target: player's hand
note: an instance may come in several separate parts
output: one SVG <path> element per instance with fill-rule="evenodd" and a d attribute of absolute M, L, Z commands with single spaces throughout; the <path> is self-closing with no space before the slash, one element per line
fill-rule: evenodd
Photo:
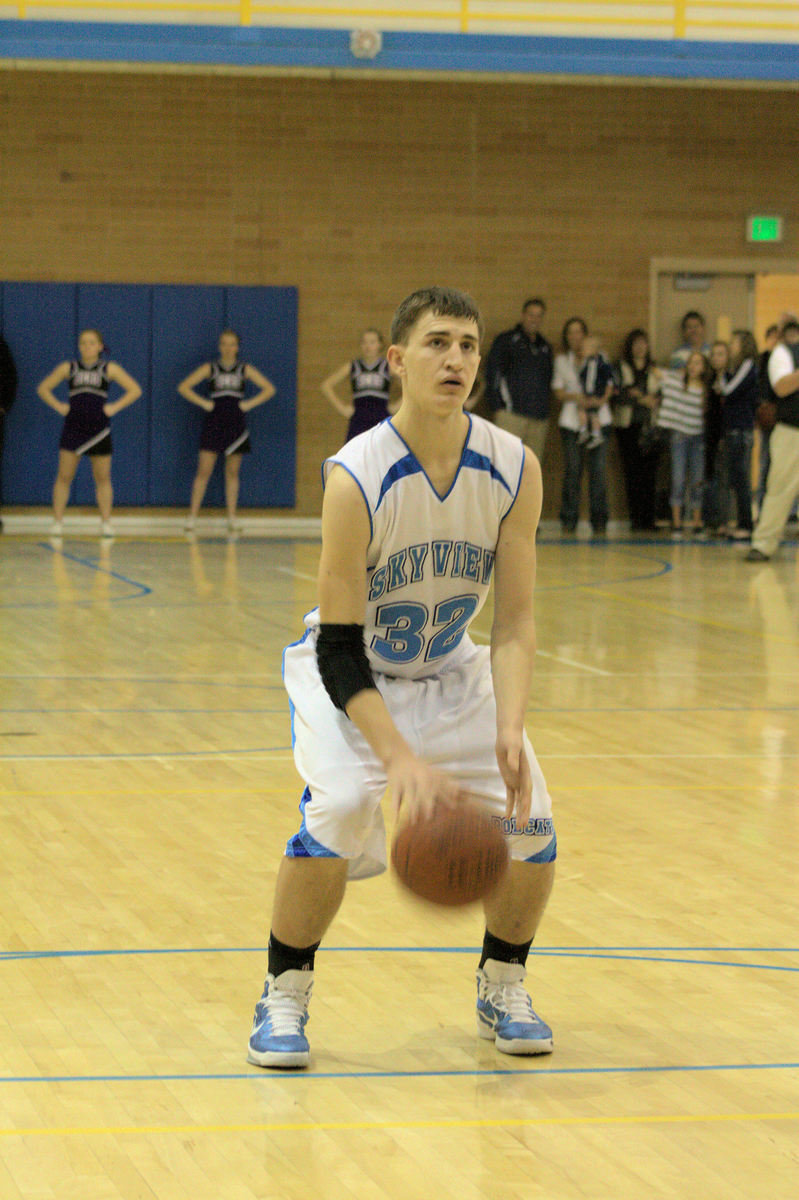
<path fill-rule="evenodd" d="M 70 404 L 66 402 L 60 402 L 57 410 L 61 416 L 66 417 L 70 410 Z"/>
<path fill-rule="evenodd" d="M 214 402 L 207 400 L 205 400 L 202 405 L 205 410 L 210 413 L 214 411 Z"/>
<path fill-rule="evenodd" d="M 246 401 L 239 401 L 238 406 L 241 412 L 245 413 L 249 411 L 249 403 Z"/>
<path fill-rule="evenodd" d="M 117 410 L 116 406 L 112 403 L 107 403 L 103 405 L 103 414 L 110 418 L 116 414 Z"/>
<path fill-rule="evenodd" d="M 451 778 L 413 755 L 409 755 L 393 762 L 388 771 L 388 780 L 392 809 L 395 820 L 400 813 L 412 823 L 423 817 L 430 818 L 438 802 L 453 808 L 463 797 L 461 789 Z"/>
<path fill-rule="evenodd" d="M 507 732 L 499 731 L 495 747 L 498 765 L 506 787 L 507 798 L 505 816 L 510 819 L 515 814 L 517 831 L 522 831 L 529 821 L 532 805 L 532 780 L 529 762 L 525 751 L 521 732 Z"/>

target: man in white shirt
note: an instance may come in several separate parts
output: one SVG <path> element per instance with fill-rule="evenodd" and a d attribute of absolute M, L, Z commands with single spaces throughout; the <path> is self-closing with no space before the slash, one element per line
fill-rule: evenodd
<path fill-rule="evenodd" d="M 769 380 L 777 398 L 777 418 L 770 440 L 770 463 L 766 492 L 747 558 L 751 562 L 767 562 L 777 548 L 793 503 L 799 492 L 799 322 L 790 318 L 783 327 L 780 341 L 772 353 L 768 365 Z"/>

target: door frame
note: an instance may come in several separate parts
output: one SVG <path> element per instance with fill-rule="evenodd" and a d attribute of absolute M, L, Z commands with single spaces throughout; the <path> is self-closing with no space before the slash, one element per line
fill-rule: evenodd
<path fill-rule="evenodd" d="M 729 258 L 715 258 L 698 256 L 672 257 L 655 257 L 650 259 L 649 284 L 649 323 L 650 337 L 654 338 L 657 327 L 658 305 L 658 278 L 660 274 L 686 273 L 691 274 L 716 274 L 754 276 L 764 273 L 781 274 L 799 274 L 799 258 L 778 258 L 760 255 L 756 256 Z"/>

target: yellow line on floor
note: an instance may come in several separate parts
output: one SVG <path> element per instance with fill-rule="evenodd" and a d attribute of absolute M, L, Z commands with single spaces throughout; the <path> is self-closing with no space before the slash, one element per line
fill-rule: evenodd
<path fill-rule="evenodd" d="M 753 1113 L 634 1115 L 622 1116 L 501 1118 L 487 1119 L 420 1120 L 288 1122 L 131 1126 L 10 1128 L 0 1129 L 0 1136 L 7 1138 L 43 1136 L 64 1137 L 116 1136 L 169 1134 L 182 1136 L 203 1133 L 259 1133 L 378 1130 L 399 1129 L 440 1130 L 474 1128 L 512 1128 L 548 1126 L 682 1124 L 729 1122 L 789 1121 L 799 1120 L 799 1112 L 761 1112 Z"/>

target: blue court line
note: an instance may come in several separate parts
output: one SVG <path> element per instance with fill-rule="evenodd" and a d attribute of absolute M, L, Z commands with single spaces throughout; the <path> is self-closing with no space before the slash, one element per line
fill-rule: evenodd
<path fill-rule="evenodd" d="M 647 555 L 631 553 L 623 556 L 629 558 L 642 558 L 646 561 L 655 563 L 657 568 L 641 574 L 606 579 L 602 578 L 589 581 L 547 585 L 536 584 L 536 594 L 552 592 L 559 590 L 579 590 L 583 588 L 627 584 L 661 577 L 673 571 L 674 567 L 671 562 L 661 559 L 652 559 Z M 580 545 L 585 543 L 576 543 Z"/>
<path fill-rule="evenodd" d="M 271 1082 L 316 1079 L 381 1079 L 444 1078 L 593 1075 L 680 1073 L 731 1071 L 798 1070 L 799 1062 L 772 1062 L 768 1063 L 730 1063 L 683 1065 L 666 1064 L 637 1066 L 559 1067 L 476 1068 L 443 1070 L 305 1071 L 270 1072 L 254 1067 L 250 1072 L 208 1073 L 181 1073 L 138 1075 L 74 1075 L 0 1076 L 0 1084 L 29 1083 L 81 1083 L 118 1082 L 127 1083 L 191 1081 L 258 1081 Z"/>
<path fill-rule="evenodd" d="M 668 548 L 678 552 L 694 547 L 703 551 L 723 549 L 731 551 L 746 549 L 747 542 L 710 537 L 705 541 L 699 541 L 688 538 L 678 544 L 672 541 L 670 535 L 646 537 L 636 537 L 622 534 L 616 537 L 590 537 L 582 538 L 575 535 L 564 536 L 557 534 L 539 536 L 536 542 L 540 545 L 582 546 L 596 548 L 622 546 L 630 548 Z M 797 548 L 797 542 L 789 537 L 780 543 L 781 552 Z M 738 556 L 730 555 L 735 560 Z"/>
<path fill-rule="evenodd" d="M 231 603 L 229 598 L 218 596 L 202 600 L 184 601 L 156 600 L 151 601 L 150 607 L 163 610 L 229 608 Z M 45 601 L 0 603 L 0 610 L 25 609 L 52 609 L 58 607 L 61 602 L 55 599 Z M 280 599 L 270 598 L 268 602 L 270 610 L 281 606 L 289 608 L 297 602 L 293 599 Z M 87 606 L 98 603 L 97 596 L 84 599 L 73 597 L 68 601 L 71 606 Z M 140 594 L 132 595 L 108 597 L 109 601 L 115 601 L 141 598 Z M 247 605 L 237 597 L 237 612 L 247 614 Z M 281 626 L 273 619 L 269 624 L 274 628 L 284 628 L 293 632 L 294 626 L 287 625 Z M 153 589 L 147 589 L 151 595 Z M 137 581 L 128 580 L 131 584 Z M 126 577 L 116 575 L 121 579 Z"/>
<path fill-rule="evenodd" d="M 201 676 L 188 678 L 180 676 L 165 677 L 161 676 L 115 675 L 86 675 L 82 674 L 64 675 L 51 675 L 0 673 L 0 678 L 11 680 L 85 682 L 113 682 L 166 684 L 170 686 L 194 686 L 244 688 L 268 690 L 285 691 L 282 682 L 272 684 L 209 679 Z"/>
<path fill-rule="evenodd" d="M 183 751 L 162 751 L 96 754 L 74 754 L 58 753 L 32 754 L 8 754 L 0 755 L 0 761 L 19 760 L 59 760 L 70 761 L 89 760 L 93 761 L 155 759 L 165 758 L 180 759 L 238 756 L 291 751 L 292 745 L 284 746 L 267 746 L 243 749 Z"/>
<path fill-rule="evenodd" d="M 729 953 L 798 953 L 799 948 L 653 947 L 551 947 L 532 950 L 533 957 L 568 957 L 582 959 L 606 959 L 690 965 L 702 965 L 793 973 L 799 973 L 799 966 L 735 962 L 724 960 L 671 957 L 675 951 L 695 953 L 700 952 Z M 169 955 L 232 954 L 267 953 L 267 946 L 251 947 L 137 948 L 123 949 L 24 951 L 0 951 L 0 961 Z M 339 946 L 322 948 L 318 953 L 406 953 L 479 955 L 480 947 Z M 647 949 L 659 952 L 655 954 L 641 954 L 641 950 Z"/>
<path fill-rule="evenodd" d="M 275 708 L 200 708 L 156 707 L 150 706 L 139 708 L 96 707 L 80 708 L 0 708 L 0 713 L 15 714 L 32 714 L 50 715 L 54 714 L 107 715 L 112 713 L 127 714 L 139 714 L 144 713 L 151 715 L 159 713 L 170 714 L 201 714 L 206 715 L 215 713 L 252 715 L 278 713 L 285 714 L 288 707 L 284 704 Z M 755 711 L 747 709 L 742 711 Z"/>
<path fill-rule="evenodd" d="M 46 542 L 37 543 L 40 548 L 48 550 L 52 554 L 58 554 L 63 558 L 68 559 L 97 572 L 119 580 L 139 590 L 131 596 L 108 597 L 114 601 L 140 598 L 146 595 L 152 594 L 152 589 L 148 586 L 101 565 L 96 561 L 78 556 L 63 550 L 56 549 Z M 26 607 L 26 605 L 20 605 L 17 607 Z"/>

